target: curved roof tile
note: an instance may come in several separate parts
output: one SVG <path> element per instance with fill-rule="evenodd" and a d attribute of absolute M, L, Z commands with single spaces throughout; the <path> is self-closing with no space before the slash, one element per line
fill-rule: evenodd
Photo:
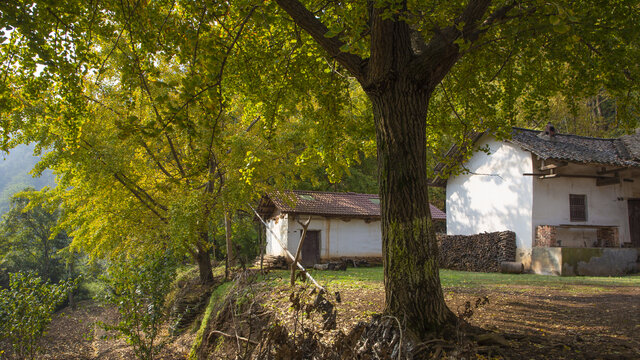
<path fill-rule="evenodd" d="M 273 193 L 262 199 L 259 211 L 265 216 L 270 217 L 276 208 L 283 213 L 306 215 L 318 215 L 330 217 L 380 218 L 380 213 L 379 196 L 376 194 L 365 194 L 349 192 L 347 193 L 294 190 L 293 191 L 279 192 Z M 436 207 L 429 203 L 432 217 L 435 220 L 446 220 L 446 214 Z"/>

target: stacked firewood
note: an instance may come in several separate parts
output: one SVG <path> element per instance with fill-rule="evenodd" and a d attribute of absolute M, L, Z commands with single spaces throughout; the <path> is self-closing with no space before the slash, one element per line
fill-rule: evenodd
<path fill-rule="evenodd" d="M 515 232 L 510 231 L 485 233 L 467 236 L 461 235 L 450 235 L 438 234 L 439 254 L 440 267 L 450 269 L 457 270 L 483 272 L 499 272 L 501 262 L 515 262 L 516 252 Z"/>
<path fill-rule="evenodd" d="M 264 255 L 263 262 L 263 269 L 288 269 L 289 267 L 285 257 L 284 256 Z M 255 262 L 253 266 L 260 268 L 260 258 L 258 257 Z"/>

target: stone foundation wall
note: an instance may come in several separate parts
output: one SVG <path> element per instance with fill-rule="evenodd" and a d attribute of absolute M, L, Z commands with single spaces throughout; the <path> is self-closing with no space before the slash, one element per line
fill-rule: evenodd
<path fill-rule="evenodd" d="M 543 275 L 582 276 L 620 276 L 640 271 L 638 264 L 638 256 L 640 253 L 640 249 L 630 248 L 604 248 L 534 247 L 532 254 L 532 272 Z"/>
<path fill-rule="evenodd" d="M 463 235 L 451 235 L 437 234 L 439 249 L 439 260 L 441 268 L 457 270 L 483 272 L 500 272 L 500 263 L 504 261 L 516 261 L 516 237 L 514 232 L 510 231 L 503 232 L 485 233 L 467 236 Z"/>

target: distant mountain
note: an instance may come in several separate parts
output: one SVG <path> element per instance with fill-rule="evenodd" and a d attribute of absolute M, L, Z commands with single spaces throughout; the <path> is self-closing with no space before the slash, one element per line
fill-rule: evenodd
<path fill-rule="evenodd" d="M 6 212 L 9 208 L 9 200 L 11 196 L 27 187 L 32 187 L 38 190 L 45 186 L 55 186 L 54 176 L 51 170 L 46 171 L 38 178 L 33 178 L 29 173 L 33 168 L 35 164 L 39 161 L 38 157 L 33 156 L 34 146 L 21 145 L 11 150 L 9 154 L 0 152 L 0 215 Z"/>

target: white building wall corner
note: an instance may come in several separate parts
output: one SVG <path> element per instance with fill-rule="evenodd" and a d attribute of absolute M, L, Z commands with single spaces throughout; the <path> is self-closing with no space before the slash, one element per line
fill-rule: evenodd
<path fill-rule="evenodd" d="M 288 214 L 282 214 L 267 220 L 266 239 L 266 249 L 265 253 L 268 255 L 279 256 L 286 256 L 286 250 L 282 245 L 287 243 L 288 221 Z"/>
<path fill-rule="evenodd" d="M 471 235 L 480 233 L 510 230 L 516 232 L 517 261 L 521 261 L 528 270 L 530 263 L 532 243 L 533 178 L 522 174 L 532 172 L 533 166 L 532 154 L 512 144 L 496 140 L 490 136 L 484 136 L 478 143 L 478 147 L 488 147 L 489 153 L 479 151 L 474 154 L 465 165 L 468 173 L 450 177 L 447 182 L 446 195 L 447 235 Z"/>

